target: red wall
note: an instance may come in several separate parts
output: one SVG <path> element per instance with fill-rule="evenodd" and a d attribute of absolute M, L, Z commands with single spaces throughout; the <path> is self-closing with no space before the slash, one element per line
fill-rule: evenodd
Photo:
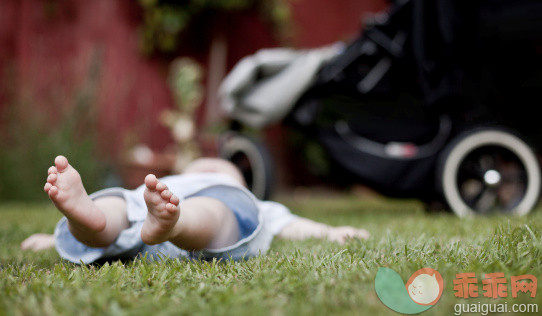
<path fill-rule="evenodd" d="M 15 78 L 2 78 L 13 85 L 12 97 L 25 100 L 42 109 L 53 121 L 82 96 L 89 95 L 97 108 L 100 135 L 106 147 L 118 147 L 124 140 L 124 135 L 131 131 L 137 133 L 141 140 L 158 148 L 169 143 L 168 137 L 151 137 L 155 135 L 167 135 L 167 131 L 155 122 L 160 109 L 172 106 L 171 98 L 164 79 L 165 61 L 146 59 L 139 54 L 137 29 L 139 21 L 137 9 L 131 0 L 117 1 L 104 0 L 82 1 L 69 0 L 63 1 L 11 0 L 1 2 L 0 7 L 2 25 L 0 62 L 3 69 L 9 66 L 13 67 Z M 5 107 L 8 100 L 2 100 Z"/>
<path fill-rule="evenodd" d="M 337 41 L 346 41 L 350 40 L 360 32 L 363 18 L 365 14 L 378 12 L 386 8 L 387 0 L 292 0 L 293 10 L 293 17 L 296 25 L 295 34 L 295 43 L 301 47 L 314 47 L 328 44 Z"/>
<path fill-rule="evenodd" d="M 169 58 L 147 58 L 141 55 L 138 45 L 138 26 L 142 15 L 135 0 L 2 0 L 0 6 L 0 110 L 23 100 L 54 122 L 83 95 L 90 96 L 97 109 L 100 138 L 104 152 L 117 153 L 117 149 L 132 135 L 154 149 L 160 150 L 172 142 L 168 132 L 158 121 L 160 110 L 174 106 L 166 81 Z M 313 47 L 351 38 L 359 32 L 361 18 L 364 12 L 382 10 L 385 4 L 384 0 L 294 0 L 293 5 L 293 15 L 296 26 L 293 30 L 293 44 L 299 47 Z M 243 56 L 253 53 L 260 48 L 278 45 L 265 24 L 255 16 L 246 14 L 227 22 L 225 31 L 228 43 L 228 70 Z M 204 63 L 207 59 L 206 52 L 198 51 L 195 57 Z"/>

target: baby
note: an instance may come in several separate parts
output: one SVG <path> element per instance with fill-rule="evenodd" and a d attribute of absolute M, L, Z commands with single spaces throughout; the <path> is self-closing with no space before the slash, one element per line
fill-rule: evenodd
<path fill-rule="evenodd" d="M 21 245 L 23 249 L 43 249 L 54 245 L 62 258 L 77 263 L 91 263 L 96 261 L 136 257 L 147 253 L 147 258 L 170 257 L 241 259 L 266 253 L 274 236 L 285 239 L 296 240 L 308 238 L 322 238 L 342 243 L 348 238 L 366 239 L 370 236 L 367 231 L 348 226 L 333 227 L 294 215 L 284 206 L 275 202 L 258 200 L 246 188 L 242 175 L 234 165 L 227 161 L 214 158 L 200 158 L 188 165 L 182 174 L 158 179 L 152 174 L 147 175 L 142 186 L 134 190 L 119 188 L 110 188 L 88 195 L 77 170 L 62 156 L 57 156 L 52 167 L 48 171 L 48 177 L 44 189 L 56 207 L 64 216 L 56 226 L 54 236 L 38 234 L 29 237 Z"/>

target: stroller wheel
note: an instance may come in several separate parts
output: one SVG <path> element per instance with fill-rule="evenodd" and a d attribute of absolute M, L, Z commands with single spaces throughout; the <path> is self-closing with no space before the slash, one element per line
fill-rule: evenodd
<path fill-rule="evenodd" d="M 526 215 L 537 204 L 541 187 L 541 173 L 537 158 L 533 152 L 525 142 L 508 130 L 501 128 L 480 128 L 457 136 L 448 146 L 441 155 L 437 169 L 437 185 L 450 208 L 459 216 L 499 213 L 519 215 Z"/>
<path fill-rule="evenodd" d="M 226 135 L 221 142 L 219 150 L 220 156 L 236 165 L 240 170 L 244 178 L 248 188 L 258 199 L 265 200 L 270 198 L 273 180 L 273 168 L 271 156 L 263 144 L 253 138 L 235 133 L 231 133 Z"/>

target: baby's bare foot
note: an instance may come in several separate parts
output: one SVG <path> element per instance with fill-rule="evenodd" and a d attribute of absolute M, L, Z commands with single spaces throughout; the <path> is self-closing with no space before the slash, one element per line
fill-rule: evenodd
<path fill-rule="evenodd" d="M 47 182 L 44 187 L 44 190 L 55 205 L 67 218 L 70 225 L 74 225 L 79 229 L 98 232 L 103 230 L 106 224 L 106 220 L 104 214 L 96 206 L 87 193 L 84 187 L 79 173 L 71 166 L 66 158 L 58 155 L 55 159 L 55 166 L 49 167 Z"/>
<path fill-rule="evenodd" d="M 147 216 L 142 227 L 141 236 L 143 242 L 150 245 L 161 243 L 167 241 L 180 216 L 179 199 L 169 191 L 166 185 L 158 180 L 154 175 L 150 174 L 145 179 L 146 189 L 144 193 L 144 197 L 148 210 Z"/>

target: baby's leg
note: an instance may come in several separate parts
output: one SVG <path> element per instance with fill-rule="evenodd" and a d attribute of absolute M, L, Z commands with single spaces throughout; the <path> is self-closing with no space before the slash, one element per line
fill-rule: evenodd
<path fill-rule="evenodd" d="M 353 238 L 368 239 L 370 234 L 365 230 L 356 228 L 349 226 L 344 226 L 334 227 L 305 218 L 300 217 L 282 229 L 278 236 L 279 238 L 291 240 L 301 240 L 309 238 L 314 238 L 325 239 L 343 244 L 348 238 Z"/>
<path fill-rule="evenodd" d="M 84 188 L 81 178 L 78 172 L 71 166 L 66 158 L 62 156 L 58 156 L 55 160 L 55 166 L 50 167 L 48 171 L 48 177 L 44 189 L 59 211 L 65 215 L 68 221 L 68 226 L 70 231 L 75 238 L 84 244 L 91 247 L 105 247 L 113 243 L 122 230 L 126 229 L 129 225 L 126 213 L 126 203 L 122 198 L 116 197 L 104 197 L 93 201 L 89 196 Z"/>
<path fill-rule="evenodd" d="M 169 241 L 180 248 L 187 250 L 199 250 L 205 248 L 219 248 L 232 245 L 239 239 L 240 234 L 236 218 L 230 209 L 217 199 L 206 197 L 194 197 L 186 199 L 179 205 L 179 199 L 171 193 L 165 184 L 161 182 L 153 175 L 148 175 L 145 180 L 146 189 L 144 195 L 148 209 L 148 213 L 141 232 L 141 239 L 147 244 L 156 244 Z"/>

